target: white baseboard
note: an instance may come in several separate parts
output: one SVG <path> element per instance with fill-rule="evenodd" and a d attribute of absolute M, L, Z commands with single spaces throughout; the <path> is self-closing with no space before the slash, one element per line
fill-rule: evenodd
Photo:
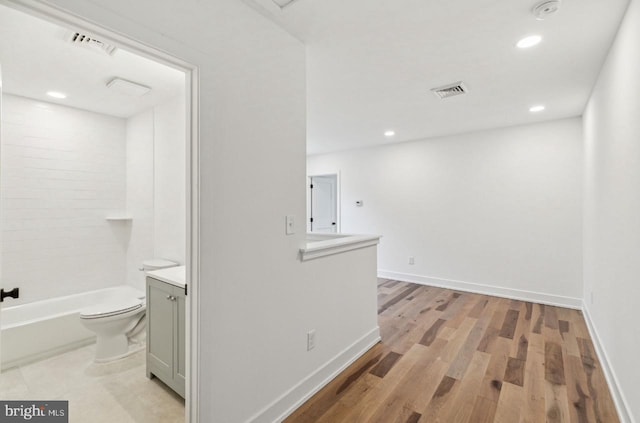
<path fill-rule="evenodd" d="M 585 301 L 582 307 L 584 317 L 599 360 L 601 364 L 619 416 L 621 423 L 636 423 L 631 413 L 626 399 L 621 389 L 617 378 L 612 368 L 607 354 L 604 348 L 599 335 L 594 325 L 588 308 Z"/>
<path fill-rule="evenodd" d="M 379 327 L 376 327 L 366 334 L 315 371 L 263 409 L 250 418 L 248 422 L 254 423 L 267 422 L 281 422 L 311 397 L 319 391 L 370 349 L 381 340 L 379 331 Z"/>
<path fill-rule="evenodd" d="M 582 299 L 523 290 L 514 289 L 475 283 L 409 274 L 383 270 L 378 270 L 378 277 L 382 278 L 414 283 L 475 293 L 537 303 L 575 309 L 582 309 Z"/>

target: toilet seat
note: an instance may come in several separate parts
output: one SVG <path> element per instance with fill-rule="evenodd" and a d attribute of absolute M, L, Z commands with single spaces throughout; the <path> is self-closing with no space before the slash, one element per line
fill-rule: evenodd
<path fill-rule="evenodd" d="M 80 312 L 80 319 L 94 319 L 115 316 L 140 309 L 144 304 L 144 300 L 137 298 L 127 298 L 123 299 L 113 300 L 93 305 L 84 309 Z"/>

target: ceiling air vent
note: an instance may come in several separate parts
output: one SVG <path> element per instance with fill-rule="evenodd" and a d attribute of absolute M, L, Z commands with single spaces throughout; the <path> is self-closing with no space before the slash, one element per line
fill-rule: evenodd
<path fill-rule="evenodd" d="M 441 87 L 435 88 L 431 90 L 438 98 L 443 99 L 467 93 L 468 91 L 464 84 L 461 82 L 458 82 Z"/>
<path fill-rule="evenodd" d="M 116 77 L 109 81 L 106 85 L 107 87 L 120 94 L 133 97 L 140 97 L 151 91 L 151 88 L 147 86 L 120 78 Z"/>
<path fill-rule="evenodd" d="M 77 32 L 71 32 L 68 36 L 68 41 L 72 44 L 79 46 L 85 47 L 98 52 L 102 52 L 109 55 L 113 55 L 116 50 L 116 47 L 94 38 L 88 35 Z"/>

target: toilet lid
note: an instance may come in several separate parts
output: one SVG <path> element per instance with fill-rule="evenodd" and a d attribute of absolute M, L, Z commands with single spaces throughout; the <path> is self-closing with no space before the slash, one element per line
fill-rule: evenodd
<path fill-rule="evenodd" d="M 117 315 L 132 311 L 141 308 L 143 304 L 143 300 L 136 298 L 126 298 L 122 299 L 112 300 L 93 305 L 82 310 L 79 317 L 86 319 L 104 317 Z"/>

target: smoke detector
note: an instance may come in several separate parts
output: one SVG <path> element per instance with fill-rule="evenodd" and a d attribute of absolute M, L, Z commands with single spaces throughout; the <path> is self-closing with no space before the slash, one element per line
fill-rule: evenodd
<path fill-rule="evenodd" d="M 468 91 L 465 85 L 461 82 L 455 82 L 457 83 L 450 84 L 436 88 L 430 89 L 438 98 L 443 99 L 459 95 L 466 94 Z"/>
<path fill-rule="evenodd" d="M 83 47 L 97 52 L 101 52 L 109 55 L 113 55 L 117 48 L 114 46 L 102 41 L 85 34 L 78 32 L 70 32 L 67 36 L 67 41 L 74 45 Z"/>
<path fill-rule="evenodd" d="M 537 4 L 533 7 L 532 12 L 537 20 L 544 20 L 549 16 L 556 13 L 559 9 L 561 4 L 560 0 L 546 0 Z"/>

